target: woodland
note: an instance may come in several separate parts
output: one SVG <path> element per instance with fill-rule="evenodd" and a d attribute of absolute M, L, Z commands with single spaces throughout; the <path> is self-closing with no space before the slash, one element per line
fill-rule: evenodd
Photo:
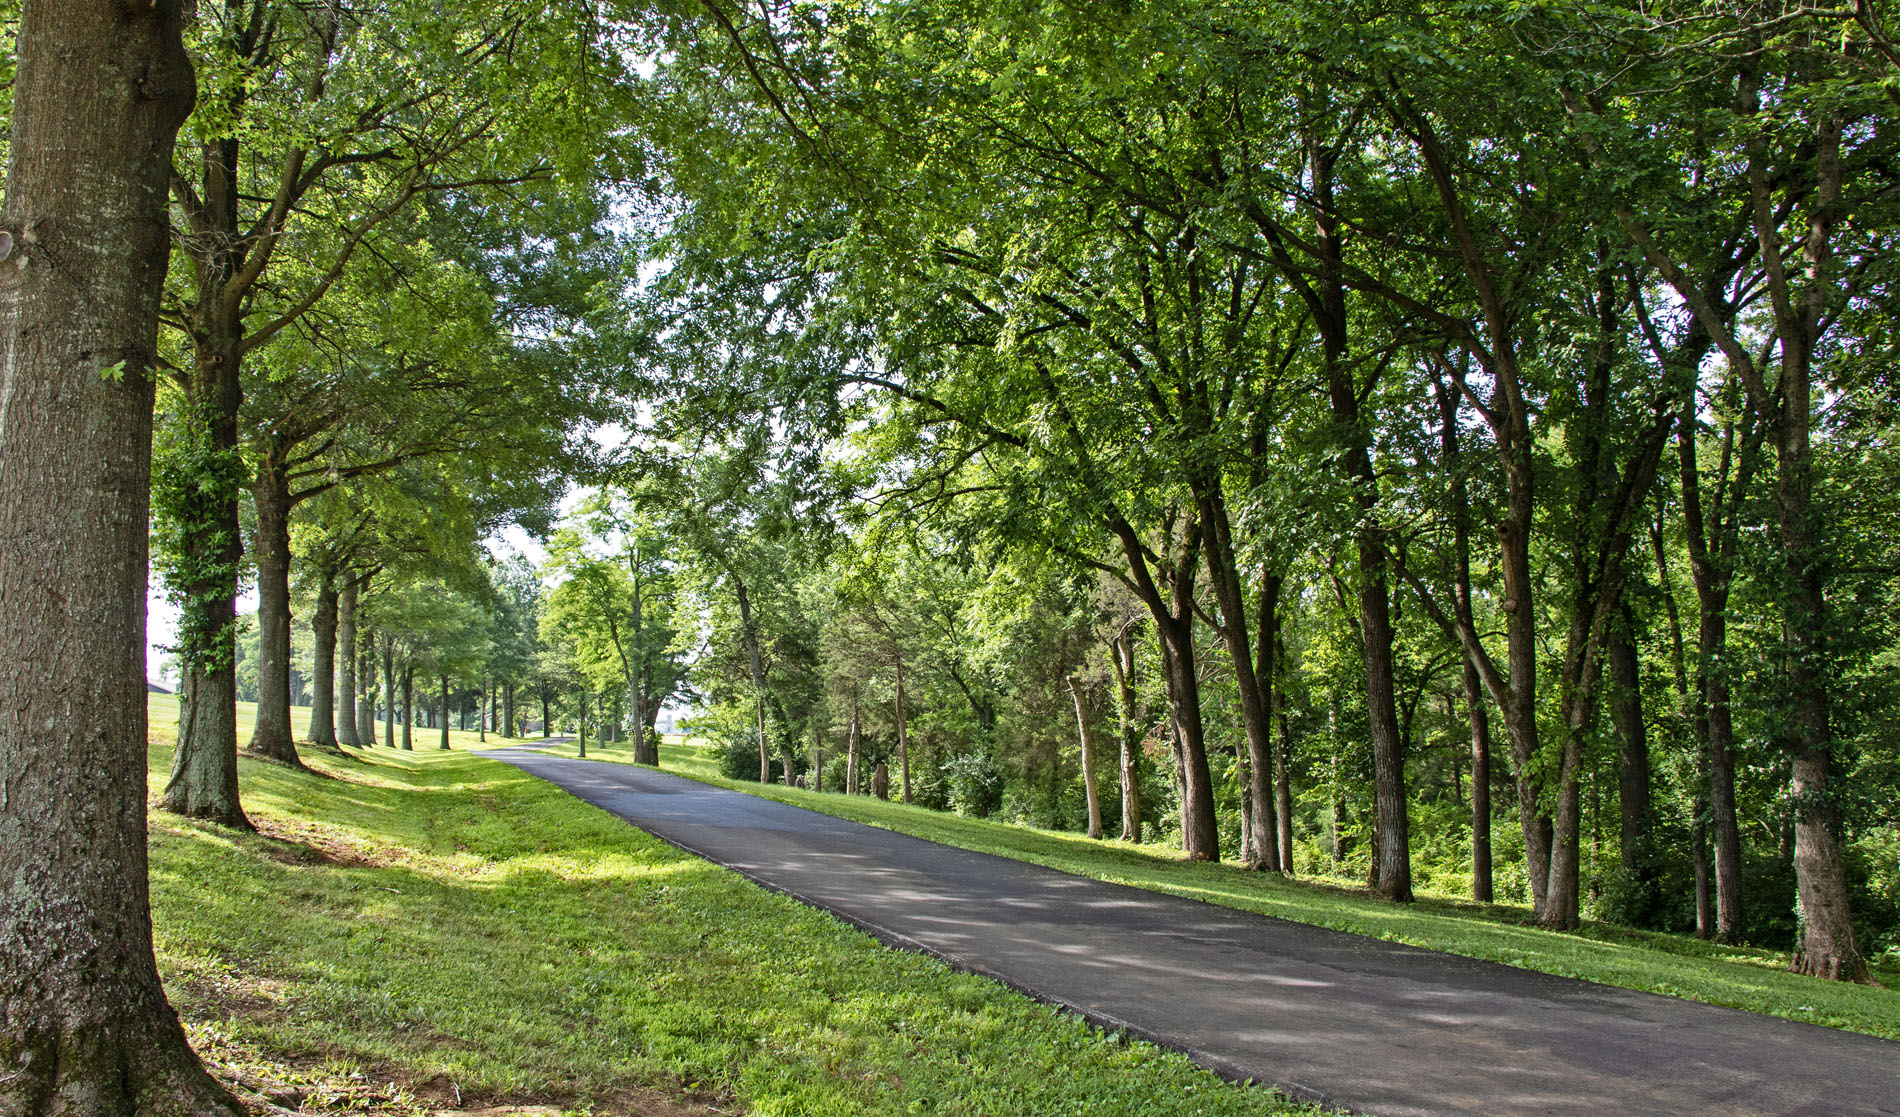
<path fill-rule="evenodd" d="M 965 3 L 424 3 L 407 0 L 91 0 L 3 5 L 9 130 L 0 277 L 0 689 L 0 778 L 0 1067 L 0 1112 L 238 1113 L 192 1060 L 153 973 L 145 908 L 143 594 L 146 567 L 180 617 L 166 656 L 179 685 L 177 742 L 158 809 L 245 831 L 239 756 L 299 769 L 315 751 L 449 748 L 451 729 L 504 738 L 566 733 L 658 765 L 663 714 L 709 745 L 726 778 L 892 800 L 1347 887 L 1398 906 L 1431 895 L 1507 906 L 1559 933 L 1606 923 L 1770 949 L 1814 980 L 1871 983 L 1870 964 L 1900 951 L 1900 392 L 1893 332 L 1900 230 L 1900 15 L 1873 0 Z M 127 895 L 142 916 L 71 951 L 44 946 Z"/>

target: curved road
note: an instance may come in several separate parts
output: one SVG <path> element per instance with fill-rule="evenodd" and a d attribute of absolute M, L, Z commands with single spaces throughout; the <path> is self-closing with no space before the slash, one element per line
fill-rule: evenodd
<path fill-rule="evenodd" d="M 1900 1045 L 1876 1038 L 1476 961 L 1097 881 L 910 837 L 643 768 L 562 758 L 519 746 L 485 753 L 541 777 L 661 838 L 836 915 L 895 945 L 917 949 L 1185 1054 L 1225 1076 L 1274 1084 L 1296 1096 L 1377 1114 L 1900 1114 Z"/>

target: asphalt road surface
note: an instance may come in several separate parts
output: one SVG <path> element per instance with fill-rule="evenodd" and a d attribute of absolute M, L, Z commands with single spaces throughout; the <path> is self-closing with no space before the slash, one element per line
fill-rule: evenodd
<path fill-rule="evenodd" d="M 1230 1078 L 1273 1084 L 1298 1097 L 1374 1114 L 1900 1114 L 1900 1044 L 1815 1026 L 1505 967 L 1125 887 L 930 842 L 633 766 L 561 758 L 521 746 L 488 752 L 666 840 L 855 924 L 893 945 L 922 951 L 1175 1050 Z"/>

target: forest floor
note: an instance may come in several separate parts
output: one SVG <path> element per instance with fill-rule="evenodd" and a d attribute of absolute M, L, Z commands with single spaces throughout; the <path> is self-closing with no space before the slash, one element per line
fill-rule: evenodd
<path fill-rule="evenodd" d="M 1019 860 L 1075 874 L 1347 932 L 1566 977 L 1726 1006 L 1900 1041 L 1900 960 L 1888 955 L 1875 960 L 1876 987 L 1829 983 L 1789 973 L 1785 952 L 1745 946 L 1724 946 L 1686 937 L 1589 921 L 1576 933 L 1551 932 L 1531 925 L 1528 907 L 1477 902 L 1423 893 L 1414 905 L 1399 906 L 1372 899 L 1361 889 L 1338 882 L 1294 880 L 1233 865 L 1184 862 L 1175 848 L 1127 843 L 976 819 L 876 799 L 723 779 L 710 753 L 673 737 L 662 744 L 661 769 L 695 779 L 952 846 Z M 629 749 L 589 745 L 589 758 L 631 764 Z M 557 755 L 575 756 L 573 743 L 548 750 Z"/>
<path fill-rule="evenodd" d="M 1103 1033 L 1083 1021 L 920 955 L 890 950 L 843 923 L 675 848 L 512 768 L 460 751 L 482 747 L 475 734 L 455 732 L 443 753 L 434 730 L 418 731 L 415 750 L 304 750 L 310 773 L 247 758 L 239 761 L 243 798 L 257 835 L 152 813 L 151 880 L 157 954 L 168 992 L 207 1063 L 255 1103 L 304 1114 L 656 1117 L 734 1114 L 1252 1114 L 1303 1111 L 1268 1091 L 1232 1086 L 1169 1050 Z M 154 694 L 150 778 L 155 793 L 169 772 L 176 700 Z"/>

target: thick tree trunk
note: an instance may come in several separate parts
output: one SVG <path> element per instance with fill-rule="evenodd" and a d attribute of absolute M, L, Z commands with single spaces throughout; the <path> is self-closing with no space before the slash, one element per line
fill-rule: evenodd
<path fill-rule="evenodd" d="M 268 454 L 260 464 L 253 492 L 257 520 L 256 541 L 259 647 L 257 712 L 249 751 L 284 763 L 302 766 L 295 747 L 291 725 L 289 679 L 291 647 L 291 619 L 289 581 L 291 558 L 288 522 L 293 502 L 281 463 Z"/>
<path fill-rule="evenodd" d="M 1650 846 L 1651 798 L 1651 767 L 1640 685 L 1639 652 L 1634 639 L 1635 616 L 1626 601 L 1620 611 L 1620 622 L 1612 631 L 1607 653 L 1613 687 L 1612 717 L 1618 742 L 1619 848 L 1624 869 L 1632 874 L 1646 892 L 1653 884 L 1654 874 Z"/>
<path fill-rule="evenodd" d="M 181 4 L 29 0 L 20 18 L 9 161 L 0 224 L 20 238 L 0 275 L 0 693 L 0 933 L 0 1111 L 10 1115 L 239 1116 L 245 1111 L 202 1070 L 164 996 L 153 960 L 147 884 L 144 646 L 154 337 L 167 253 L 165 203 L 174 133 L 192 105 L 192 74 L 181 44 Z"/>
<path fill-rule="evenodd" d="M 1776 513 L 1786 563 L 1782 632 L 1791 708 L 1783 731 L 1791 756 L 1791 788 L 1794 811 L 1794 863 L 1801 917 L 1800 942 L 1790 967 L 1797 972 L 1850 982 L 1870 982 L 1867 966 L 1857 947 L 1848 895 L 1839 810 L 1830 794 L 1833 766 L 1825 642 L 1826 608 L 1823 577 L 1811 516 L 1813 466 L 1809 446 L 1810 407 L 1807 368 L 1784 370 L 1785 406 L 1777 430 Z"/>
<path fill-rule="evenodd" d="M 333 704 L 336 676 L 335 668 L 339 625 L 339 595 L 332 570 L 319 570 L 320 579 L 315 611 L 312 616 L 313 649 L 312 704 L 309 739 L 315 745 L 336 747 L 339 737 Z M 342 672 L 346 678 L 350 671 Z"/>
<path fill-rule="evenodd" d="M 550 705 L 550 699 L 547 691 L 542 691 L 539 696 L 542 716 L 542 736 L 547 737 L 555 736 L 551 720 Z"/>
<path fill-rule="evenodd" d="M 586 758 L 587 738 L 587 695 L 584 688 L 577 692 L 577 727 L 578 755 L 582 758 Z"/>
<path fill-rule="evenodd" d="M 239 563 L 242 556 L 239 502 L 243 464 L 237 450 L 237 418 L 242 396 L 238 376 L 240 331 L 234 315 L 209 315 L 193 345 L 193 365 L 188 381 L 182 422 L 196 462 L 161 482 L 181 554 L 165 577 L 180 603 L 178 650 L 182 675 L 178 746 L 171 775 L 160 804 L 163 809 L 249 829 L 236 801 L 237 761 L 236 601 Z M 222 231 L 235 236 L 235 224 Z"/>
<path fill-rule="evenodd" d="M 1087 838 L 1099 840 L 1103 835 L 1099 795 L 1094 763 L 1093 744 L 1088 722 L 1086 705 L 1081 685 L 1075 676 L 1068 676 L 1065 681 L 1071 693 L 1077 716 L 1087 814 Z"/>
<path fill-rule="evenodd" d="M 359 578 L 346 572 L 337 596 L 337 625 L 336 662 L 342 665 L 336 673 L 336 740 L 339 745 L 359 746 L 356 678 L 359 664 L 358 647 L 357 603 L 360 590 Z"/>
<path fill-rule="evenodd" d="M 252 828 L 240 807 L 237 788 L 236 571 L 242 554 L 237 499 L 236 423 L 238 384 L 221 370 L 236 365 L 236 336 L 214 331 L 194 343 L 194 365 L 183 424 L 206 458 L 224 462 L 225 468 L 212 478 L 189 477 L 171 487 L 183 556 L 168 578 L 180 602 L 178 653 L 181 665 L 180 716 L 172 770 L 159 804 L 162 809 L 243 829 Z"/>
<path fill-rule="evenodd" d="M 1141 841 L 1142 807 L 1139 784 L 1139 763 L 1141 755 L 1141 734 L 1136 712 L 1135 671 L 1134 653 L 1135 641 L 1131 625 L 1124 625 L 1111 643 L 1111 662 L 1115 676 L 1118 698 L 1120 761 L 1119 766 L 1122 807 L 1122 825 L 1121 840 L 1131 842 Z"/>
<path fill-rule="evenodd" d="M 515 707 L 515 683 L 509 682 L 502 687 L 502 711 L 501 733 L 504 737 L 513 738 L 516 734 Z"/>
<path fill-rule="evenodd" d="M 1407 903 L 1413 899 L 1409 853 L 1409 820 L 1404 778 L 1404 741 L 1399 730 L 1395 699 L 1393 646 L 1394 634 L 1390 619 L 1386 572 L 1387 556 L 1383 538 L 1364 528 L 1359 541 L 1360 575 L 1360 617 L 1367 677 L 1367 704 L 1373 757 L 1378 875 L 1371 890 L 1382 899 Z M 1366 483 L 1370 483 L 1370 461 L 1365 465 Z"/>
<path fill-rule="evenodd" d="M 450 696 L 449 677 L 444 675 L 440 677 L 440 696 L 442 715 L 440 722 L 439 750 L 449 750 L 451 746 L 449 742 L 450 722 L 449 712 Z"/>

